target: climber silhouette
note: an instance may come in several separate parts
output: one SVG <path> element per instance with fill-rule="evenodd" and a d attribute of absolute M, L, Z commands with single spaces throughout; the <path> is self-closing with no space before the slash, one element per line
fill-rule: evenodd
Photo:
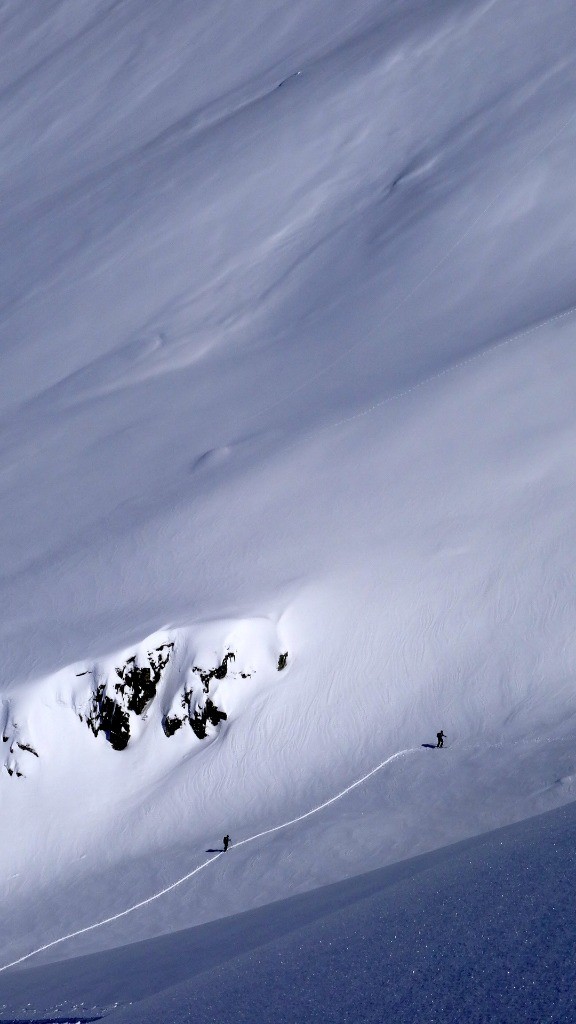
<path fill-rule="evenodd" d="M 444 744 L 444 740 L 445 736 L 444 732 L 441 729 L 437 734 L 437 748 L 442 748 Z"/>
<path fill-rule="evenodd" d="M 229 835 L 225 835 L 223 839 L 223 841 L 224 847 L 222 852 L 226 852 L 228 850 L 230 843 L 230 839 Z"/>

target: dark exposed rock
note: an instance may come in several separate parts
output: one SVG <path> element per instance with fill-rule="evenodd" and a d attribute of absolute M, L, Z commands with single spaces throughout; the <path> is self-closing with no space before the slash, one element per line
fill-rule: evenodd
<path fill-rule="evenodd" d="M 106 738 L 115 750 L 124 750 L 129 741 L 130 736 L 129 717 L 127 712 L 111 698 L 105 694 L 105 684 L 100 684 L 92 696 L 91 705 L 86 720 L 94 735 L 97 736 L 101 731 L 105 733 Z"/>
<path fill-rule="evenodd" d="M 162 724 L 164 732 L 167 737 L 171 737 L 175 732 L 179 730 L 183 723 L 183 720 L 177 716 L 170 716 L 166 715 L 163 719 Z"/>
<path fill-rule="evenodd" d="M 115 750 L 124 750 L 130 741 L 130 711 L 141 716 L 155 696 L 164 669 L 168 663 L 174 644 L 164 644 L 148 654 L 148 665 L 138 665 L 136 656 L 132 656 L 120 667 L 115 670 L 120 681 L 114 685 L 115 696 L 108 695 L 106 682 L 96 685 L 85 720 L 95 736 L 102 731 Z M 183 715 L 167 714 L 163 717 L 162 728 L 167 737 L 173 736 L 187 720 L 198 739 L 205 739 L 209 725 L 216 726 L 227 719 L 227 714 L 209 698 L 202 704 L 195 704 L 193 687 L 184 691 L 182 698 Z M 235 661 L 235 654 L 229 650 L 216 668 L 205 670 L 195 665 L 192 670 L 200 676 L 204 694 L 208 694 L 211 679 L 225 679 L 231 661 Z M 241 673 L 242 678 L 249 678 L 249 673 Z"/>
<path fill-rule="evenodd" d="M 191 688 L 184 691 L 181 701 L 185 714 L 181 719 L 178 715 L 164 717 L 163 724 L 164 731 L 167 736 L 173 735 L 187 719 L 196 736 L 200 739 L 205 739 L 207 735 L 207 728 L 209 724 L 216 726 L 222 721 L 227 720 L 227 714 L 218 707 L 211 699 L 207 698 L 204 704 L 194 704 L 194 690 Z"/>
<path fill-rule="evenodd" d="M 129 658 L 123 666 L 115 669 L 122 682 L 115 684 L 116 700 L 106 694 L 106 684 L 100 684 L 93 693 L 88 715 L 85 719 L 95 736 L 102 730 L 115 750 L 123 750 L 128 744 L 130 737 L 130 726 L 129 711 L 141 716 L 147 706 L 154 698 L 163 670 L 168 663 L 174 643 L 166 644 L 147 654 L 149 665 L 141 667 L 137 665 L 135 656 Z"/>
<path fill-rule="evenodd" d="M 115 701 L 106 696 L 103 701 L 101 707 L 101 717 L 102 727 L 105 731 L 106 737 L 114 749 L 119 751 L 126 748 L 130 738 L 130 729 L 128 713 L 121 708 Z"/>
<path fill-rule="evenodd" d="M 205 711 L 208 720 L 213 726 L 217 726 L 220 721 L 226 721 L 228 717 L 226 712 L 216 706 L 212 701 L 208 700 L 206 706 Z"/>
<path fill-rule="evenodd" d="M 280 654 L 278 659 L 278 663 L 277 667 L 278 671 L 282 671 L 286 666 L 288 658 L 288 651 Z"/>
<path fill-rule="evenodd" d="M 116 684 L 115 688 L 123 697 L 127 696 L 127 708 L 140 716 L 150 700 L 154 698 L 156 691 L 156 685 L 153 680 L 150 668 L 140 668 L 135 665 L 130 666 L 126 665 L 121 669 L 116 669 L 117 674 L 123 679 L 122 683 Z"/>
<path fill-rule="evenodd" d="M 177 715 L 165 716 L 163 723 L 164 732 L 168 736 L 173 735 L 187 719 L 195 735 L 200 739 L 206 739 L 209 724 L 215 727 L 221 722 L 227 720 L 227 714 L 216 705 L 213 700 L 207 698 L 204 703 L 195 703 L 194 688 L 184 689 L 181 700 L 182 709 L 185 713 L 181 718 Z M 193 666 L 192 671 L 198 675 L 202 683 L 203 694 L 208 695 L 211 679 L 222 680 L 227 676 L 229 669 L 229 663 L 236 660 L 236 656 L 233 651 L 228 651 L 224 656 L 220 664 L 211 669 L 204 669 L 199 666 Z M 242 678 L 250 678 L 250 673 L 240 673 Z"/>
<path fill-rule="evenodd" d="M 168 663 L 173 644 L 167 644 L 148 654 L 149 667 L 137 667 L 135 657 L 130 658 L 121 668 L 116 668 L 116 673 L 123 681 L 114 687 L 126 700 L 127 709 L 141 716 L 148 703 L 154 699 L 162 671 Z"/>
<path fill-rule="evenodd" d="M 29 744 L 18 742 L 17 741 L 17 745 L 22 751 L 26 751 L 32 754 L 39 759 L 39 755 L 35 749 Z"/>
<path fill-rule="evenodd" d="M 106 694 L 104 685 L 100 685 L 93 698 L 95 714 L 91 714 L 87 720 L 95 736 L 102 730 L 105 734 L 107 739 L 115 750 L 124 750 L 130 740 L 130 729 L 128 712 Z"/>
<path fill-rule="evenodd" d="M 217 726 L 220 721 L 227 720 L 227 714 L 219 708 L 208 698 L 206 701 L 204 708 L 197 707 L 190 719 L 190 724 L 196 736 L 200 739 L 204 739 L 207 734 L 207 725 L 210 724 Z"/>
<path fill-rule="evenodd" d="M 96 737 L 101 728 L 100 715 L 100 706 L 104 696 L 105 689 L 105 685 L 102 684 L 97 687 L 96 691 L 92 693 L 91 700 L 88 712 L 86 716 L 86 723 Z"/>
<path fill-rule="evenodd" d="M 203 692 L 208 694 L 210 681 L 214 678 L 220 680 L 226 677 L 228 669 L 228 662 L 235 659 L 235 654 L 229 651 L 224 657 L 220 665 L 213 669 L 209 670 L 204 670 L 197 666 L 194 666 L 192 671 L 199 674 L 203 685 Z"/>
<path fill-rule="evenodd" d="M 224 657 L 222 661 L 221 665 L 214 670 L 214 677 L 219 680 L 223 679 L 227 675 L 228 663 L 229 660 L 235 660 L 235 654 L 229 651 Z"/>

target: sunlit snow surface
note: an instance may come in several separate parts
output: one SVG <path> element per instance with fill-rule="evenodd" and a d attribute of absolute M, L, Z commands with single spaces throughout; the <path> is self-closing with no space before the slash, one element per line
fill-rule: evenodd
<path fill-rule="evenodd" d="M 6 0 L 0 6 L 0 253 L 0 640 L 2 649 L 0 779 L 1 965 L 145 899 L 190 872 L 227 831 L 236 841 L 300 816 L 402 749 L 410 752 L 324 812 L 216 863 L 189 887 L 53 950 L 53 958 L 75 956 L 222 918 L 370 871 L 566 804 L 576 796 L 576 587 L 576 274 L 574 174 L 576 163 L 576 24 L 572 0 L 204 0 L 121 0 Z M 107 666 L 165 640 L 176 644 L 171 674 L 126 751 L 118 752 L 79 721 L 89 668 Z M 186 728 L 167 740 L 161 718 L 192 664 L 215 665 L 229 646 L 246 676 L 227 677 L 217 690 L 229 720 L 202 742 Z M 441 727 L 449 739 L 442 755 L 423 748 Z M 282 650 L 290 651 L 286 671 L 275 671 Z"/>

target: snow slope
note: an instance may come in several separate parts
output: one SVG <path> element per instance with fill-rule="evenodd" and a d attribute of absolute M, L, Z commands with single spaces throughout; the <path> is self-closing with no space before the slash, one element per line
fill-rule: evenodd
<path fill-rule="evenodd" d="M 143 4 L 132 0 L 47 0 L 40 5 L 4 0 L 0 16 L 6 58 L 0 72 L 1 212 L 0 486 L 2 695 L 1 806 L 2 964 L 141 901 L 194 869 L 226 831 L 241 840 L 306 813 L 400 750 L 410 751 L 296 831 L 275 834 L 136 913 L 45 953 L 45 959 L 86 953 L 222 917 L 394 862 L 558 806 L 574 798 L 574 667 L 575 326 L 573 173 L 576 127 L 573 105 L 576 29 L 569 0 L 343 2 L 307 0 Z M 165 643 L 175 648 L 145 718 L 133 715 L 131 743 L 120 752 L 86 726 L 94 678 L 113 690 L 118 668 Z M 169 739 L 161 728 L 201 669 L 216 668 L 228 650 L 237 655 L 231 670 L 209 693 L 229 717 L 200 740 L 186 724 Z M 449 738 L 443 755 L 422 748 L 442 726 Z"/>
<path fill-rule="evenodd" d="M 5 976 L 0 1010 L 3 1018 L 86 1020 L 103 1015 L 112 1022 L 247 1021 L 270 1022 L 319 1021 L 326 1022 L 399 1020 L 403 1024 L 448 1020 L 476 1024 L 495 1019 L 571 1024 L 576 1013 L 572 891 L 568 880 L 574 870 L 575 803 L 567 807 L 475 839 L 239 915 L 171 935 L 44 967 L 31 968 Z"/>

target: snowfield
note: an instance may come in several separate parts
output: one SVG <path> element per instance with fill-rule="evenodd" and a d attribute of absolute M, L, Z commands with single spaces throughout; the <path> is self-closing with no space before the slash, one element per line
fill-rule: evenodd
<path fill-rule="evenodd" d="M 12 972 L 3 983 L 2 1018 L 86 1021 L 104 1016 L 114 1022 L 170 1022 L 256 1021 L 269 1024 L 299 1021 L 327 1022 L 400 1020 L 401 1024 L 450 1020 L 479 1024 L 492 1019 L 569 1024 L 575 1017 L 573 899 L 575 804 L 432 853 L 196 928 L 43 967 Z"/>
<path fill-rule="evenodd" d="M 0 968 L 40 951 L 0 976 L 0 1012 L 14 1020 L 60 1014 L 56 991 L 71 959 L 95 954 L 113 966 L 117 948 L 146 940 L 139 977 L 160 947 L 177 958 L 184 928 L 225 941 L 227 917 L 241 914 L 248 951 L 263 914 L 272 940 L 281 943 L 280 902 L 302 894 L 329 915 L 330 893 L 364 893 L 363 873 L 389 879 L 414 857 L 431 854 L 437 889 L 401 894 L 442 919 L 454 971 L 481 901 L 490 905 L 500 876 L 534 839 L 540 861 L 554 860 L 548 829 L 561 828 L 563 865 L 540 895 L 539 922 L 560 899 L 574 821 L 571 807 L 516 827 L 505 864 L 495 839 L 471 839 L 576 801 L 576 516 L 576 205 L 576 25 L 570 0 L 250 0 L 144 3 L 139 0 L 5 0 L 0 5 L 0 161 L 2 264 L 0 279 L 0 631 L 0 812 L 2 818 Z M 244 996 L 227 969 L 221 1007 L 198 996 L 197 1020 L 379 1020 L 384 1007 L 398 1020 L 417 1021 L 432 977 L 406 982 L 413 939 L 408 928 L 389 970 L 405 1014 L 373 992 L 353 1010 L 295 1010 L 241 1008 L 260 977 L 297 989 L 290 974 L 243 953 Z M 560 922 L 549 989 L 522 1020 L 569 1022 L 566 935 Z M 438 901 L 442 879 L 464 893 L 465 866 L 442 848 L 465 841 L 484 858 L 486 889 L 446 914 Z M 521 1019 L 510 989 L 494 1004 L 479 983 L 469 989 L 469 1021 Z M 82 1020 L 143 997 L 144 987 L 93 995 L 86 975 Z M 372 956 L 385 947 L 400 911 L 386 906 L 375 923 L 355 917 Z M 36 1002 L 7 997 L 26 970 Z M 494 933 L 476 957 L 495 957 L 487 976 L 500 979 Z M 232 836 L 234 856 L 217 856 L 225 832 Z M 316 985 L 299 966 L 301 1000 Z M 428 749 L 441 727 L 448 736 L 443 752 Z M 526 972 L 519 953 L 511 972 Z"/>

